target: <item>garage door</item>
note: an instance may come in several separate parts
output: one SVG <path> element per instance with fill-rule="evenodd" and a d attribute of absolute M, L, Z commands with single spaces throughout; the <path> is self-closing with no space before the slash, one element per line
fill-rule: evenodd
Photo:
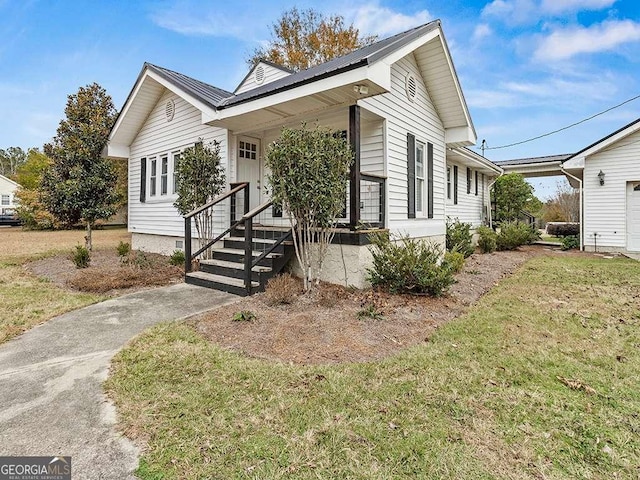
<path fill-rule="evenodd" d="M 637 252 L 635 251 L 640 251 L 640 182 L 633 182 L 628 184 L 627 207 L 627 250 Z"/>

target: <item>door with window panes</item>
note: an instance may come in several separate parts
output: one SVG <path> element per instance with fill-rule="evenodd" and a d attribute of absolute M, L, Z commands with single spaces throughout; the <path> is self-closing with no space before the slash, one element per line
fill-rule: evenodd
<path fill-rule="evenodd" d="M 239 137 L 237 145 L 237 182 L 250 182 L 249 192 L 250 198 L 250 210 L 260 205 L 261 199 L 260 195 L 261 191 L 260 162 L 260 140 L 249 137 Z"/>

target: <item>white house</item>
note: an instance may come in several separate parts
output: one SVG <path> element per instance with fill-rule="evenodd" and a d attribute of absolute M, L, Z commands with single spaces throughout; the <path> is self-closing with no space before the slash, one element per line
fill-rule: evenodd
<path fill-rule="evenodd" d="M 582 210 L 582 233 L 584 249 L 592 251 L 596 249 L 611 252 L 640 252 L 640 118 L 570 156 L 563 163 L 563 170 L 571 176 L 575 177 L 574 184 L 581 184 L 583 201 Z"/>
<path fill-rule="evenodd" d="M 295 73 L 269 62 L 259 62 L 232 93 L 170 70 L 149 64 L 145 64 L 110 134 L 106 155 L 129 160 L 129 229 L 132 233 L 133 248 L 168 253 L 178 248 L 191 249 L 185 222 L 172 205 L 176 198 L 173 172 L 182 150 L 199 142 L 218 141 L 230 192 L 215 208 L 216 230 L 225 234 L 214 244 L 214 260 L 201 261 L 201 270 L 214 262 L 215 269 L 193 273 L 186 280 L 221 287 L 225 276 L 240 277 L 238 263 L 243 263 L 252 245 L 256 257 L 278 242 L 278 235 L 290 225 L 276 204 L 271 206 L 263 157 L 266 146 L 276 138 L 283 127 L 317 123 L 344 132 L 355 153 L 342 224 L 346 227 L 338 234 L 325 266 L 326 280 L 362 287 L 370 257 L 363 228 L 378 228 L 444 243 L 446 216 L 457 216 L 476 225 L 484 219 L 489 183 L 501 170 L 465 147 L 476 143 L 476 134 L 439 20 L 434 21 L 303 71 Z M 255 238 L 241 251 L 244 232 L 269 232 L 269 238 Z M 255 258 L 254 265 L 244 264 L 245 277 L 265 263 L 269 258 Z M 247 215 L 251 217 L 252 230 L 247 228 Z M 277 249 L 267 255 L 278 255 Z"/>
<path fill-rule="evenodd" d="M 14 223 L 15 219 L 14 215 L 17 204 L 15 194 L 20 186 L 17 183 L 2 175 L 0 175 L 0 223 Z"/>

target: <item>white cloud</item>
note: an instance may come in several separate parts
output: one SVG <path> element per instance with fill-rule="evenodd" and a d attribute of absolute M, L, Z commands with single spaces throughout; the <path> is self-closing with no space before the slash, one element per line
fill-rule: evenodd
<path fill-rule="evenodd" d="M 493 32 L 491 28 L 488 24 L 483 23 L 476 26 L 474 30 L 473 37 L 474 40 L 478 41 L 483 39 L 491 35 L 492 35 Z"/>
<path fill-rule="evenodd" d="M 540 41 L 534 55 L 538 61 L 554 61 L 565 60 L 582 53 L 594 53 L 613 50 L 621 44 L 640 41 L 640 23 L 628 20 L 620 21 L 606 21 L 600 24 L 595 24 L 589 27 L 573 27 L 555 30 L 551 34 Z"/>
<path fill-rule="evenodd" d="M 611 6 L 618 0 L 542 0 L 541 8 L 545 13 L 554 14 L 559 14 L 567 12 L 574 12 L 587 10 L 591 11 L 596 10 L 600 10 Z"/>
<path fill-rule="evenodd" d="M 386 37 L 412 28 L 426 23 L 434 19 L 426 9 L 409 15 L 394 11 L 386 7 L 380 6 L 377 2 L 357 7 L 350 15 L 344 17 L 352 17 L 354 25 L 358 28 L 361 34 L 377 35 L 381 37 Z"/>
<path fill-rule="evenodd" d="M 604 9 L 613 5 L 618 0 L 494 0 L 483 7 L 482 14 L 485 17 L 494 17 L 507 23 L 520 24 L 532 24 L 538 22 L 541 18 L 556 17 L 566 14 L 584 11 L 595 11 Z"/>

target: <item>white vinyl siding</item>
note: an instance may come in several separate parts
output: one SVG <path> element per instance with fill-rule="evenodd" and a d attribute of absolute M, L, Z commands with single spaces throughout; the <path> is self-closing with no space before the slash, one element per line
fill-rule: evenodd
<path fill-rule="evenodd" d="M 290 73 L 261 62 L 260 61 L 248 76 L 237 89 L 235 93 L 239 94 L 261 86 L 287 76 L 291 74 Z M 264 80 L 259 85 L 256 81 L 255 70 L 255 69 L 262 66 L 264 73 Z"/>
<path fill-rule="evenodd" d="M 129 175 L 129 230 L 133 232 L 183 237 L 184 233 L 184 221 L 173 205 L 175 194 L 151 197 L 148 183 L 147 190 L 147 199 L 145 203 L 139 202 L 140 190 L 140 158 L 154 158 L 158 159 L 173 152 L 177 152 L 194 145 L 200 138 L 207 144 L 216 139 L 221 145 L 220 153 L 225 170 L 228 168 L 227 157 L 227 130 L 202 124 L 200 111 L 180 97 L 166 90 L 148 117 L 130 148 Z M 173 98 L 175 105 L 175 113 L 172 122 L 167 122 L 165 111 L 166 101 Z M 157 178 L 161 173 L 161 165 L 157 164 Z M 147 177 L 152 176 L 148 162 L 147 167 Z M 161 186 L 158 182 L 157 192 L 161 192 Z"/>
<path fill-rule="evenodd" d="M 488 196 L 488 184 L 486 175 L 478 174 L 478 195 L 475 194 L 475 186 L 476 172 L 471 166 L 469 170 L 467 166 L 461 163 L 447 162 L 447 170 L 452 172 L 454 166 L 458 165 L 458 203 L 454 205 L 453 198 L 453 194 L 447 196 L 446 216 L 452 219 L 458 219 L 462 222 L 469 223 L 474 227 L 481 226 L 485 218 L 485 207 Z M 460 184 L 464 186 L 468 185 L 470 180 L 472 188 L 469 194 L 466 188 L 460 188 Z M 453 182 L 453 173 L 451 173 L 451 182 Z M 466 178 L 469 171 L 470 172 L 470 178 Z M 453 190 L 453 184 L 450 189 Z"/>
<path fill-rule="evenodd" d="M 413 54 L 410 54 L 392 65 L 391 72 L 392 90 L 388 93 L 361 100 L 359 104 L 386 119 L 386 138 L 388 213 L 389 228 L 397 232 L 405 232 L 412 236 L 444 235 L 445 191 L 445 154 L 444 127 L 424 85 Z M 433 219 L 420 218 L 414 219 L 407 219 L 408 192 L 407 181 L 407 133 L 415 134 L 417 142 L 433 144 L 434 178 L 434 215 Z M 412 73 L 417 81 L 417 90 L 415 99 L 412 103 L 406 95 L 405 84 L 407 73 Z"/>
<path fill-rule="evenodd" d="M 584 247 L 592 251 L 596 240 L 599 250 L 606 251 L 606 247 L 622 250 L 626 249 L 627 235 L 627 196 L 628 182 L 640 182 L 640 131 L 618 141 L 605 150 L 586 158 L 583 178 L 584 194 Z M 605 184 L 601 186 L 597 175 L 601 170 L 605 175 Z M 598 237 L 593 237 L 596 232 Z"/>

